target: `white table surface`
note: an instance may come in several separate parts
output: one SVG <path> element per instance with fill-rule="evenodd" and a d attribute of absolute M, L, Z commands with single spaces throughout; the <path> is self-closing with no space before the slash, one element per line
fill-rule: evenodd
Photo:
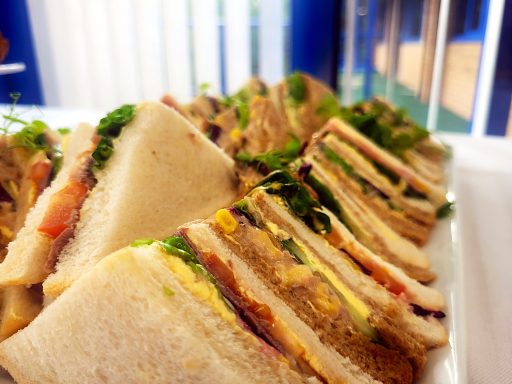
<path fill-rule="evenodd" d="M 512 383 L 512 300 L 512 141 L 499 138 L 476 139 L 464 135 L 440 134 L 439 138 L 453 146 L 454 153 L 454 171 L 460 254 L 462 258 L 465 302 L 464 306 L 467 355 L 467 376 L 470 383 Z M 95 125 L 105 112 L 86 110 L 64 110 L 46 107 L 43 111 L 30 111 L 26 116 L 43 120 L 53 127 L 72 127 L 83 120 Z M 0 106 L 0 110 L 5 111 L 5 106 Z"/>
<path fill-rule="evenodd" d="M 460 252 L 462 256 L 465 304 L 466 334 L 468 380 L 472 383 L 512 383 L 512 333 L 511 329 L 512 313 L 512 140 L 492 138 L 479 139 L 455 135 L 441 135 L 442 139 L 454 147 L 454 162 L 456 205 L 459 226 Z"/>

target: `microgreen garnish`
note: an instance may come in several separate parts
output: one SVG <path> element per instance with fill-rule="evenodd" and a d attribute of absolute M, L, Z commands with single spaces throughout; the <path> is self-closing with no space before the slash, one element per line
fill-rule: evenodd
<path fill-rule="evenodd" d="M 274 150 L 252 156 L 245 152 L 241 152 L 236 155 L 235 159 L 242 162 L 247 163 L 256 167 L 258 171 L 265 173 L 285 168 L 299 156 L 301 148 L 300 140 L 296 136 L 292 136 L 283 149 L 279 150 Z"/>
<path fill-rule="evenodd" d="M 322 210 L 321 204 L 311 196 L 307 189 L 298 180 L 294 179 L 288 171 L 284 170 L 278 170 L 271 173 L 255 186 L 265 189 L 267 193 L 280 196 L 294 213 L 303 220 L 308 227 L 318 233 L 329 233 L 331 229 L 330 219 Z"/>
<path fill-rule="evenodd" d="M 306 87 L 300 73 L 296 72 L 286 77 L 286 81 L 288 89 L 288 96 L 291 101 L 295 107 L 299 106 L 301 104 L 305 101 L 306 97 Z"/>
<path fill-rule="evenodd" d="M 123 106 L 109 113 L 103 118 L 100 121 L 96 131 L 100 138 L 100 140 L 95 151 L 91 154 L 94 160 L 93 167 L 97 169 L 101 169 L 105 167 L 106 161 L 109 159 L 113 152 L 113 139 L 119 136 L 123 127 L 127 124 L 135 117 L 135 105 L 123 105 Z"/>

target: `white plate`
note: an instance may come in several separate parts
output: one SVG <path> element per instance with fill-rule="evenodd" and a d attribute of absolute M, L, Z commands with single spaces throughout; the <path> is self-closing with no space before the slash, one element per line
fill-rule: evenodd
<path fill-rule="evenodd" d="M 424 249 L 430 258 L 433 270 L 437 273 L 438 277 L 432 286 L 442 292 L 446 301 L 446 318 L 442 321 L 449 334 L 449 342 L 446 346 L 429 352 L 426 367 L 421 379 L 416 384 L 434 384 L 438 383 L 449 384 L 465 384 L 467 375 L 466 366 L 465 324 L 463 316 L 464 312 L 464 304 L 462 272 L 462 260 L 459 250 L 457 231 L 458 226 L 456 215 L 449 218 L 441 220 L 436 224 L 430 239 Z M 454 197 L 452 164 L 446 165 L 448 184 L 448 190 Z M 12 384 L 13 382 L 5 372 L 0 371 L 0 384 Z"/>
<path fill-rule="evenodd" d="M 465 331 L 464 312 L 464 299 L 462 265 L 462 260 L 457 232 L 459 227 L 456 213 L 450 217 L 437 222 L 428 244 L 424 248 L 432 263 L 432 269 L 437 273 L 438 277 L 432 286 L 442 292 L 446 301 L 446 318 L 442 321 L 449 334 L 449 343 L 444 347 L 428 352 L 426 368 L 419 384 L 443 383 L 448 384 L 465 384 L 467 381 Z M 453 165 L 450 160 L 445 167 L 446 173 L 448 194 L 451 199 L 455 198 Z"/>

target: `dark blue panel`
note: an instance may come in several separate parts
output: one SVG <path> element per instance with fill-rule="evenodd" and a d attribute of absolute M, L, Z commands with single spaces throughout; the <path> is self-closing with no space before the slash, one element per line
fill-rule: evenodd
<path fill-rule="evenodd" d="M 20 104 L 42 104 L 43 102 L 34 49 L 32 38 L 31 29 L 26 2 L 25 0 L 0 0 L 0 29 L 2 33 L 10 42 L 10 50 L 4 63 L 20 62 L 24 62 L 27 68 L 24 72 L 16 74 L 6 75 L 0 75 L 0 103 L 10 103 L 9 93 L 14 92 L 21 92 Z"/>
<path fill-rule="evenodd" d="M 507 127 L 512 96 L 512 4 L 512 0 L 506 0 L 502 27 L 500 35 L 500 42 L 494 80 L 492 96 L 488 122 L 487 134 L 492 135 L 505 135 Z"/>
<path fill-rule="evenodd" d="M 329 84 L 333 89 L 337 89 L 337 76 L 339 45 L 339 24 L 341 0 L 292 0 L 291 5 L 291 71 L 299 70 L 310 74 Z"/>

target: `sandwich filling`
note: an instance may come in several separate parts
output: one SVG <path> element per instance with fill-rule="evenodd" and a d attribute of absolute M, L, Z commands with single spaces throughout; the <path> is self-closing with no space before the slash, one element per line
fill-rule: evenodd
<path fill-rule="evenodd" d="M 70 173 L 67 183 L 52 196 L 43 218 L 37 231 L 51 240 L 51 245 L 45 268 L 46 273 L 53 273 L 60 253 L 69 240 L 74 235 L 75 227 L 80 218 L 80 210 L 89 193 L 97 183 L 94 172 L 105 167 L 107 161 L 113 153 L 114 145 L 113 140 L 120 135 L 123 127 L 131 121 L 135 114 L 135 106 L 125 105 L 101 119 L 91 146 L 88 150 L 79 155 L 76 164 Z"/>
<path fill-rule="evenodd" d="M 399 269 L 377 256 L 362 248 L 345 226 L 334 217 L 334 213 L 324 211 L 328 219 L 320 231 L 315 231 L 324 236 L 331 245 L 342 251 L 357 264 L 356 268 L 362 270 L 373 277 L 379 283 L 392 293 L 405 299 L 410 303 L 419 304 L 433 310 L 440 310 L 444 305 L 441 295 L 410 278 Z M 244 200 L 236 205 L 239 210 L 246 213 L 250 218 L 252 206 L 246 201 L 255 201 L 260 210 L 269 204 L 263 194 L 268 194 L 280 208 L 292 214 L 300 219 L 308 226 L 308 221 L 304 220 L 299 211 L 300 206 L 295 201 L 302 201 L 304 206 L 309 201 L 314 201 L 308 191 L 302 187 L 298 180 L 293 179 L 291 175 L 284 171 L 276 171 L 261 181 L 259 186 L 252 191 L 248 196 L 255 196 Z M 288 186 L 280 186 L 280 182 Z M 292 192 L 291 185 L 295 188 Z"/>

